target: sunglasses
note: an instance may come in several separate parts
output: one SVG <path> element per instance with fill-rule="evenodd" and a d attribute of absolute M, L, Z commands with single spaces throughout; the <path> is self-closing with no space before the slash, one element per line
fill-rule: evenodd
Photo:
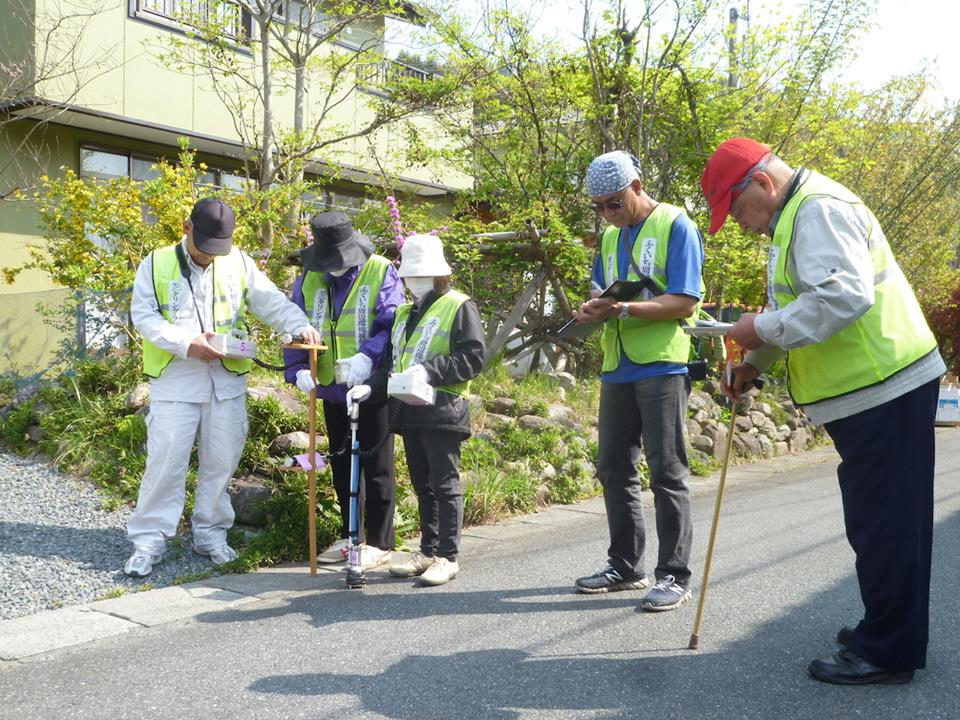
<path fill-rule="evenodd" d="M 619 210 L 623 205 L 623 200 L 621 196 L 621 199 L 603 202 L 592 202 L 590 206 L 592 210 L 598 213 L 602 213 L 606 210 Z"/>

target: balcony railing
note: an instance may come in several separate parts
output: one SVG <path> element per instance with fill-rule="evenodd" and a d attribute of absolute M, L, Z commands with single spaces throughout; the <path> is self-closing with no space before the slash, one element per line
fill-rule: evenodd
<path fill-rule="evenodd" d="M 362 84 L 377 88 L 381 88 L 401 78 L 411 78 L 423 82 L 431 80 L 436 74 L 395 60 L 383 60 L 358 66 L 357 71 L 358 80 Z"/>

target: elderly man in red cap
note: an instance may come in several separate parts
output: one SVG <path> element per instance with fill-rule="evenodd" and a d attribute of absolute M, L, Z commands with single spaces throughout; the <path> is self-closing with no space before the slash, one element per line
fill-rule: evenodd
<path fill-rule="evenodd" d="M 934 427 L 939 377 L 946 369 L 911 287 L 898 266 L 876 217 L 857 196 L 841 185 L 807 168 L 791 168 L 765 145 L 748 138 L 733 138 L 721 144 L 706 164 L 700 183 L 711 210 L 710 234 L 718 232 L 729 214 L 743 229 L 772 238 L 767 271 L 768 307 L 762 314 L 746 314 L 733 326 L 729 337 L 750 351 L 723 389 L 731 399 L 739 396 L 745 384 L 786 353 L 791 397 L 813 423 L 822 424 L 834 442 L 842 461 L 838 472 L 847 536 L 855 555 L 864 616 L 855 626 L 842 628 L 836 637 L 841 648 L 829 657 L 812 661 L 807 669 L 816 679 L 837 684 L 908 683 L 926 662 L 933 513 Z"/>

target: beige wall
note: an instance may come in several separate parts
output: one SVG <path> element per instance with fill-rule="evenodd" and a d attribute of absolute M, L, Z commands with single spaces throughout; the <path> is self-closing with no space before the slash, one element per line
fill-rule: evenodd
<path fill-rule="evenodd" d="M 103 0 L 103 11 L 85 23 L 77 53 L 82 70 L 82 81 L 72 74 L 40 86 L 38 94 L 51 99 L 67 100 L 72 104 L 154 124 L 237 142 L 252 141 L 262 122 L 258 105 L 250 104 L 245 119 L 248 130 L 246 139 L 237 131 L 233 117 L 213 88 L 215 83 L 234 97 L 240 97 L 245 84 L 226 77 L 213 78 L 199 69 L 176 69 L 160 60 L 161 53 L 169 53 L 171 41 L 184 42 L 184 35 L 128 15 L 127 0 Z M 324 157 L 377 174 L 381 162 L 391 173 L 460 188 L 468 187 L 471 179 L 456 172 L 405 166 L 399 155 L 390 151 L 397 139 L 384 130 L 374 139 L 375 153 L 365 138 L 351 140 L 332 146 Z M 330 132 L 348 134 L 374 117 L 370 102 L 382 99 L 364 92 L 354 92 L 332 112 L 325 126 Z M 280 91 L 274 95 L 274 115 L 278 128 L 293 126 L 293 91 Z M 36 0 L 38 17 L 38 56 L 44 51 L 39 40 L 45 17 L 61 12 L 63 0 Z M 242 50 L 229 51 L 241 70 L 250 73 L 258 68 L 259 59 Z M 320 111 L 322 83 L 316 83 L 311 98 L 314 104 L 308 108 L 308 121 Z M 364 37 L 382 32 L 382 22 L 359 28 Z M 449 139 L 434 130 L 430 132 L 438 143 L 449 143 Z M 285 79 L 278 70 L 273 80 L 278 91 Z M 428 117 L 416 118 L 417 125 L 432 125 Z M 246 99 L 252 104 L 255 95 L 247 88 Z M 79 23 L 74 23 L 73 33 L 81 33 Z M 62 43 L 63 51 L 72 44 Z"/>

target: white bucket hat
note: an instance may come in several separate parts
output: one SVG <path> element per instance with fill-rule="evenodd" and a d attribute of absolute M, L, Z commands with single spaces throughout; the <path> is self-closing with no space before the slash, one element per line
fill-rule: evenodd
<path fill-rule="evenodd" d="M 405 239 L 402 247 L 401 262 L 398 272 L 399 277 L 435 277 L 451 275 L 452 271 L 444 257 L 442 242 L 438 236 L 426 234 L 414 234 Z"/>

